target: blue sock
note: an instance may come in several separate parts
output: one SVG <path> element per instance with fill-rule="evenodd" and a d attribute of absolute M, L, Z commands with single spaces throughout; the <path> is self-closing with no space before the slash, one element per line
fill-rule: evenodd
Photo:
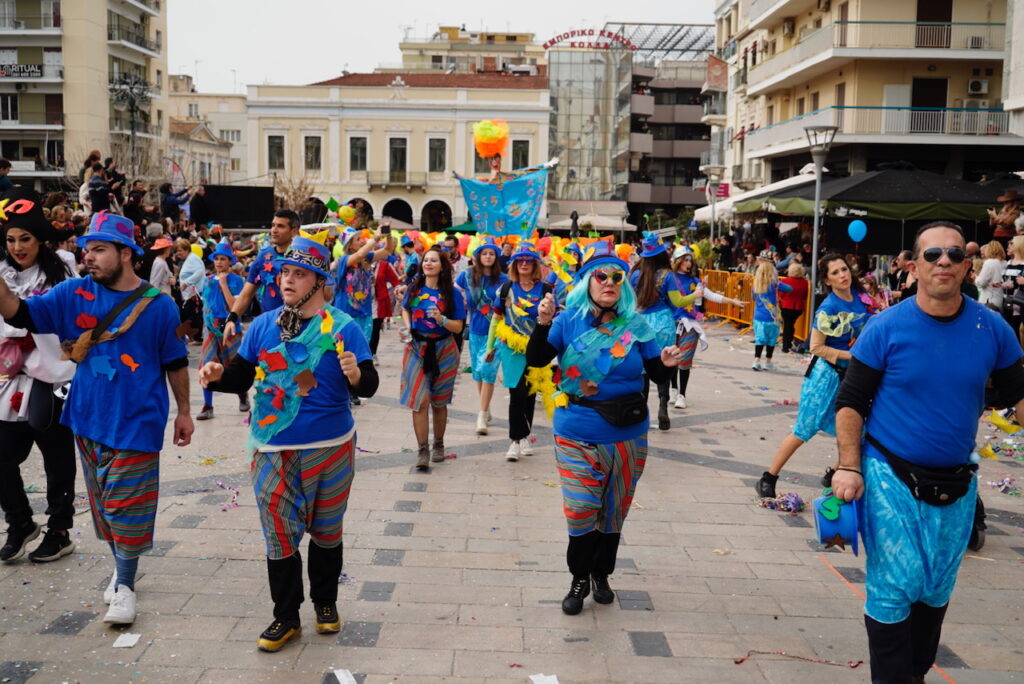
<path fill-rule="evenodd" d="M 134 591 L 134 587 L 138 564 L 138 557 L 134 558 L 124 558 L 117 555 L 114 543 L 110 541 L 109 545 L 114 555 L 115 563 L 115 572 L 117 579 L 115 587 L 122 585 Z"/>
<path fill-rule="evenodd" d="M 201 391 L 203 392 L 204 405 L 212 407 L 213 396 L 213 392 L 205 388 Z"/>

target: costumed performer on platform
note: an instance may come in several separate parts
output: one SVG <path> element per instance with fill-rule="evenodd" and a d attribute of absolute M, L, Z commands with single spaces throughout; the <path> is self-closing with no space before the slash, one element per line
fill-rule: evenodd
<path fill-rule="evenodd" d="M 238 262 L 228 243 L 219 243 L 211 255 L 214 266 L 214 273 L 208 276 L 202 290 L 203 312 L 203 319 L 207 334 L 204 336 L 202 352 L 202 365 L 213 362 L 227 366 L 237 353 L 242 339 L 241 333 L 226 337 L 223 332 L 224 325 L 238 295 L 242 292 L 245 282 L 241 276 L 231 272 L 231 266 Z M 213 393 L 207 388 L 203 388 L 204 405 L 200 413 L 196 416 L 196 420 L 208 420 L 214 416 L 213 401 Z M 238 395 L 240 412 L 248 412 L 250 408 L 247 391 Z"/>
<path fill-rule="evenodd" d="M 635 294 L 626 279 L 627 264 L 616 256 L 608 242 L 600 241 L 586 248 L 578 282 L 568 297 L 565 310 L 557 315 L 553 294 L 545 295 L 526 351 L 530 366 L 545 366 L 557 355 L 561 376 L 554 415 L 555 456 L 561 480 L 563 507 L 569 534 L 567 561 L 572 580 L 569 592 L 562 601 L 562 611 L 572 616 L 581 612 L 584 598 L 593 590 L 595 601 L 606 605 L 615 599 L 607 578 L 614 570 L 620 534 L 646 461 L 649 418 L 642 377 L 644 372 L 656 383 L 667 382 L 678 360 L 679 349 L 673 344 L 662 348 L 646 318 L 635 311 Z"/>
<path fill-rule="evenodd" d="M 779 281 L 771 250 L 763 250 L 758 256 L 756 261 L 757 265 L 751 289 L 755 306 L 753 325 L 755 348 L 755 358 L 751 367 L 756 371 L 775 369 L 772 359 L 775 347 L 780 335 L 781 325 L 781 315 L 778 300 L 779 291 L 790 292 L 793 287 Z M 762 367 L 761 360 L 762 349 L 766 353 L 766 362 Z"/>
<path fill-rule="evenodd" d="M 209 362 L 200 371 L 200 382 L 213 391 L 239 393 L 256 384 L 248 447 L 252 452 L 251 476 L 266 545 L 268 577 L 275 619 L 258 637 L 258 649 L 274 652 L 301 634 L 299 610 L 304 599 L 300 547 L 303 534 L 309 532 L 308 571 L 317 632 L 325 635 L 341 630 L 336 604 L 338 582 L 343 560 L 343 522 L 353 475 L 356 429 L 349 402 L 351 392 L 370 397 L 377 391 L 378 379 L 365 338 L 351 316 L 326 303 L 325 286 L 329 279 L 329 253 L 325 246 L 307 237 L 296 237 L 278 265 L 284 307 L 258 316 L 249 328 L 237 355 L 229 367 Z"/>

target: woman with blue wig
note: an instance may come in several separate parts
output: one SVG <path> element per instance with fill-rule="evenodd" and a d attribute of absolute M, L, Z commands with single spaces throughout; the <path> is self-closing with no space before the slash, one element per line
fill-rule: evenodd
<path fill-rule="evenodd" d="M 565 310 L 555 318 L 556 305 L 552 294 L 547 294 L 539 306 L 537 322 L 525 351 L 529 366 L 546 366 L 556 355 L 561 371 L 554 416 L 555 455 L 561 479 L 563 506 L 569 533 L 567 560 L 573 583 L 562 604 L 564 614 L 578 615 L 593 586 L 594 600 L 605 605 L 615 600 L 607 579 L 614 569 L 621 530 L 646 461 L 649 420 L 641 373 L 646 372 L 654 383 L 667 382 L 678 360 L 679 349 L 673 344 L 662 347 L 644 316 L 636 312 L 636 295 L 627 280 L 628 265 L 616 256 L 609 242 L 599 241 L 586 248 L 577 284 L 567 298 Z"/>

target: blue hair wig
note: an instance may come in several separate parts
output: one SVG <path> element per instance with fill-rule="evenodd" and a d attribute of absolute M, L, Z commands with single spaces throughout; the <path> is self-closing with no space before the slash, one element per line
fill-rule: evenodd
<path fill-rule="evenodd" d="M 590 270 L 576 283 L 566 299 L 566 309 L 583 315 L 595 312 L 597 308 L 589 294 L 591 279 L 594 270 Z M 633 315 L 636 311 L 636 295 L 627 275 L 624 271 L 625 279 L 621 285 L 620 296 L 616 309 L 619 315 L 628 317 Z"/>

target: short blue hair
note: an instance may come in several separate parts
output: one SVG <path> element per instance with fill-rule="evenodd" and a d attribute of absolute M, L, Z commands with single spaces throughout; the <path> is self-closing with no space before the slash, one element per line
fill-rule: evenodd
<path fill-rule="evenodd" d="M 589 288 L 594 270 L 590 270 L 584 274 L 582 278 L 574 284 L 573 289 L 566 298 L 566 309 L 583 314 L 592 313 L 596 307 L 589 295 Z M 627 274 L 623 272 L 625 277 L 620 290 L 620 298 L 615 308 L 620 316 L 632 316 L 636 311 L 636 295 Z"/>

